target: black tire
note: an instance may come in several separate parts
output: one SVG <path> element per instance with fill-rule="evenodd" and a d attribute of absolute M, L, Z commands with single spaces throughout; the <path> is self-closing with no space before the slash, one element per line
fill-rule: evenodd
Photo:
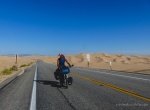
<path fill-rule="evenodd" d="M 68 87 L 68 79 L 66 75 L 65 76 L 65 80 L 64 78 L 65 82 L 65 86 L 67 90 Z"/>
<path fill-rule="evenodd" d="M 64 79 L 62 75 L 60 75 L 59 79 L 61 87 L 63 86 Z"/>
<path fill-rule="evenodd" d="M 66 80 L 66 90 L 68 87 L 68 80 Z"/>

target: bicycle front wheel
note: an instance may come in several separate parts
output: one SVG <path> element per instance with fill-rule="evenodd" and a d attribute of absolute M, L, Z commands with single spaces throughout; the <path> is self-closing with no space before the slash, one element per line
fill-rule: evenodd
<path fill-rule="evenodd" d="M 65 78 L 64 76 L 65 80 L 65 86 L 67 90 L 68 87 L 68 77 L 65 73 Z"/>

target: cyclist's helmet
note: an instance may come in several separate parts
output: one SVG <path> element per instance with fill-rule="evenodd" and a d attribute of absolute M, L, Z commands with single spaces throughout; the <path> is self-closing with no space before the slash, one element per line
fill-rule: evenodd
<path fill-rule="evenodd" d="M 64 58 L 66 57 L 62 54 L 61 53 L 60 58 Z"/>

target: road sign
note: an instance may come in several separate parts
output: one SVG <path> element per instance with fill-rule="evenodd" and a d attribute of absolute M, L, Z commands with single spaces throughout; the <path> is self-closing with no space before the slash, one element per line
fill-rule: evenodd
<path fill-rule="evenodd" d="M 90 54 L 87 54 L 86 57 L 88 62 L 90 62 Z"/>
<path fill-rule="evenodd" d="M 112 62 L 109 62 L 110 66 L 111 71 L 112 69 Z"/>
<path fill-rule="evenodd" d="M 110 66 L 112 66 L 112 62 L 110 62 Z"/>

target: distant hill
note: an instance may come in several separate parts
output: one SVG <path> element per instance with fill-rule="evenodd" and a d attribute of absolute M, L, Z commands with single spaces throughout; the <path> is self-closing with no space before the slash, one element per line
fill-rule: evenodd
<path fill-rule="evenodd" d="M 39 55 L 27 54 L 17 54 L 20 56 L 41 56 Z M 12 57 L 17 55 L 15 54 L 2 54 L 4 55 L 0 55 L 1 56 L 12 56 Z"/>

